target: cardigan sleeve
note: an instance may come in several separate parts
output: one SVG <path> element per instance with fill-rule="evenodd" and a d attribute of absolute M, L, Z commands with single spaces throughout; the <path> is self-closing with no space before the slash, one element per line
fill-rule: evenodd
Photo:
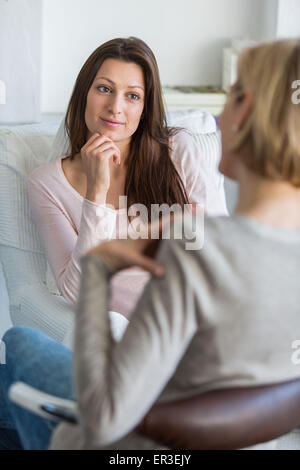
<path fill-rule="evenodd" d="M 83 275 L 81 282 L 80 297 L 77 307 L 74 358 L 76 392 L 80 415 L 80 423 L 85 443 L 90 447 L 97 447 L 107 445 L 117 440 L 135 428 L 165 387 L 189 345 L 198 327 L 195 306 L 191 301 L 194 297 L 191 285 L 185 282 L 184 267 L 184 248 L 180 248 L 178 241 L 162 241 L 157 258 L 167 269 L 163 279 L 152 278 L 137 305 L 122 340 L 116 344 L 112 339 L 108 316 L 109 280 L 113 273 L 101 259 L 93 255 L 86 255 L 81 262 Z"/>

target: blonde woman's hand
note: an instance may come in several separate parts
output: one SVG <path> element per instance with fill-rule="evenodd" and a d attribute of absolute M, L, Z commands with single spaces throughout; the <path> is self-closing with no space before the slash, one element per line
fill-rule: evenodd
<path fill-rule="evenodd" d="M 156 277 L 162 277 L 164 273 L 164 267 L 156 261 L 154 257 L 160 240 L 139 239 L 135 240 L 128 238 L 129 239 L 114 240 L 107 242 L 103 242 L 95 248 L 89 251 L 87 254 L 96 256 L 103 260 L 108 267 L 115 271 L 119 271 L 133 266 L 137 266 L 149 272 Z"/>
<path fill-rule="evenodd" d="M 101 204 L 105 204 L 106 200 L 106 196 L 110 186 L 110 161 L 112 158 L 115 164 L 120 164 L 120 151 L 116 144 L 112 140 L 105 136 L 95 132 L 81 149 L 81 154 L 82 162 L 87 178 L 87 191 L 86 198 L 94 202 Z"/>
<path fill-rule="evenodd" d="M 155 259 L 165 228 L 173 224 L 175 219 L 172 213 L 170 215 L 154 222 L 146 227 L 141 234 L 140 238 L 134 239 L 130 238 L 113 240 L 108 242 L 102 242 L 86 254 L 96 255 L 103 260 L 112 270 L 117 271 L 128 268 L 132 266 L 138 266 L 148 271 L 154 276 L 159 277 L 164 276 L 164 267 L 159 263 Z"/>

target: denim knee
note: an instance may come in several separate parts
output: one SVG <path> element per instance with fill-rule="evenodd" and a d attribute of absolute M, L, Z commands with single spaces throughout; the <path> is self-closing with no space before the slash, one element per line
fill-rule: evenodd
<path fill-rule="evenodd" d="M 11 382 L 18 381 L 22 381 L 42 390 L 48 393 L 57 395 L 63 398 L 73 398 L 72 352 L 60 343 L 39 330 L 33 328 L 22 326 L 18 326 L 12 328 L 5 333 L 3 340 L 6 346 L 6 356 L 7 374 L 10 378 Z"/>
<path fill-rule="evenodd" d="M 3 336 L 2 340 L 5 345 L 5 362 L 7 365 L 12 355 L 15 362 L 18 358 L 18 356 L 22 356 L 26 350 L 26 344 L 29 340 L 31 343 L 36 334 L 36 330 L 32 328 L 24 326 L 15 326 L 6 331 L 6 332 Z"/>
<path fill-rule="evenodd" d="M 2 340 L 8 347 L 8 344 L 18 344 L 21 339 L 25 337 L 31 336 L 35 334 L 37 330 L 34 329 L 26 326 L 14 326 L 12 327 L 6 331 L 2 338 Z"/>

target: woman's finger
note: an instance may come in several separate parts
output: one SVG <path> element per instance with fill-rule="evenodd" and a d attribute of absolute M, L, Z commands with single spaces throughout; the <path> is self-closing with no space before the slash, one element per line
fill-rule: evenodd
<path fill-rule="evenodd" d="M 112 142 L 104 142 L 98 147 L 93 151 L 97 150 L 95 151 L 98 152 L 105 152 L 105 151 L 110 149 L 114 149 L 117 155 L 120 156 L 120 151 L 118 147 Z"/>
<path fill-rule="evenodd" d="M 83 149 L 87 148 L 90 145 L 97 139 L 102 135 L 98 133 L 94 133 L 87 141 L 82 148 Z"/>
<path fill-rule="evenodd" d="M 139 240 L 131 241 L 133 240 L 111 240 L 113 241 L 103 242 L 99 245 L 88 252 L 88 253 L 99 257 L 109 266 L 113 269 L 119 271 L 134 266 L 138 266 L 148 271 L 155 276 L 159 277 L 164 275 L 164 269 L 162 265 L 154 259 L 149 257 L 144 254 L 139 243 Z"/>
<path fill-rule="evenodd" d="M 129 257 L 128 260 L 128 265 L 132 266 L 135 265 L 140 267 L 148 271 L 152 274 L 157 277 L 160 277 L 164 275 L 164 270 L 163 266 L 154 259 L 144 255 L 144 254 L 137 252 L 131 252 Z"/>
<path fill-rule="evenodd" d="M 89 153 L 100 145 L 105 142 L 113 142 L 108 137 L 100 135 L 96 136 L 91 142 L 89 141 L 82 147 L 81 151 L 85 151 L 85 153 Z"/>
<path fill-rule="evenodd" d="M 118 150 L 113 146 L 109 147 L 106 150 L 102 151 L 101 152 L 101 159 L 108 160 L 106 159 L 112 158 L 115 163 L 119 161 L 120 160 L 120 156 Z M 91 155 L 95 157 L 97 157 L 98 156 L 98 152 L 96 148 Z"/>
<path fill-rule="evenodd" d="M 105 142 L 101 144 L 98 146 L 90 151 L 90 155 L 94 157 L 99 156 L 97 155 L 101 155 L 106 151 L 112 149 L 116 150 L 115 149 L 115 146 L 110 142 Z"/>
<path fill-rule="evenodd" d="M 145 256 L 152 258 L 155 258 L 156 255 L 160 244 L 161 243 L 161 239 L 155 239 L 153 240 L 151 239 L 146 241 L 149 243 L 144 244 L 143 248 L 143 252 Z"/>

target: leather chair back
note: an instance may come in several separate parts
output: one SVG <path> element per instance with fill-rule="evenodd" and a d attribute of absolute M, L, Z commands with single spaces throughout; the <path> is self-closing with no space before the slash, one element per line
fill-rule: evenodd
<path fill-rule="evenodd" d="M 215 450 L 240 449 L 271 440 L 287 433 L 300 425 L 300 379 L 264 386 L 241 388 L 226 389 L 207 392 L 190 398 L 168 403 L 154 405 L 148 413 L 139 427 L 139 433 L 171 449 L 202 450 Z"/>

